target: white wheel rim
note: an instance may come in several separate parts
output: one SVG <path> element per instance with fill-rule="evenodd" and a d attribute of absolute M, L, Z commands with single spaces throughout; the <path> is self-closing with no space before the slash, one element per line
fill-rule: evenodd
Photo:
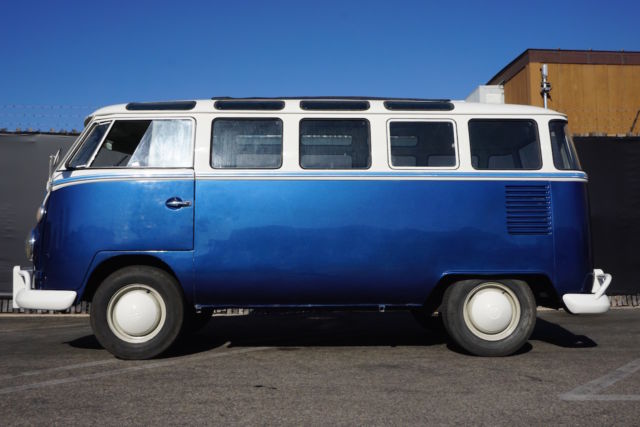
<path fill-rule="evenodd" d="M 163 299 L 155 289 L 143 284 L 130 284 L 118 290 L 109 301 L 107 308 L 107 322 L 112 332 L 121 340 L 131 343 L 144 343 L 155 337 L 163 327 L 166 319 L 166 306 Z"/>
<path fill-rule="evenodd" d="M 497 341 L 505 338 L 511 335 L 518 325 L 521 312 L 520 302 L 514 292 L 502 283 L 492 282 L 487 282 L 479 285 L 470 292 L 464 302 L 463 311 L 464 320 L 467 327 L 474 335 L 484 340 Z"/>

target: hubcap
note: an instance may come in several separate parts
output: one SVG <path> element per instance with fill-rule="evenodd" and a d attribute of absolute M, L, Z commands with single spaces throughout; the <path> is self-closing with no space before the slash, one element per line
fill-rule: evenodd
<path fill-rule="evenodd" d="M 110 300 L 107 309 L 107 321 L 110 328 L 117 337 L 127 342 L 138 343 L 149 341 L 159 333 L 166 319 L 166 307 L 164 301 L 158 292 L 146 285 L 140 284 L 132 284 L 119 289 Z"/>
<path fill-rule="evenodd" d="M 476 336 L 485 340 L 496 341 L 507 337 L 514 331 L 518 324 L 521 312 L 519 301 L 511 289 L 501 283 L 493 282 L 488 282 L 479 285 L 471 291 L 465 300 L 463 313 L 466 326 Z"/>

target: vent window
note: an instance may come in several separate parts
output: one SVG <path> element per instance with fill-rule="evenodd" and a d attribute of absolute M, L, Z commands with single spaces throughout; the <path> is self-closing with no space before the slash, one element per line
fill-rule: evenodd
<path fill-rule="evenodd" d="M 368 110 L 370 106 L 369 101 L 351 100 L 320 100 L 318 101 L 301 101 L 300 106 L 303 110 L 308 110 L 325 111 L 329 110 L 346 111 L 359 111 Z"/>
<path fill-rule="evenodd" d="M 268 111 L 275 111 L 282 110 L 285 105 L 285 101 L 275 100 L 219 100 L 214 102 L 214 107 L 219 110 L 245 110 Z"/>

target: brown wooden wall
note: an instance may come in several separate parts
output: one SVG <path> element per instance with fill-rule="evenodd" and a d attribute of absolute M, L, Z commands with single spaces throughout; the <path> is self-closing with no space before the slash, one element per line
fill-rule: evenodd
<path fill-rule="evenodd" d="M 568 114 L 571 131 L 578 134 L 601 133 L 612 135 L 628 133 L 640 106 L 640 65 L 559 64 L 549 63 L 548 67 L 549 79 L 552 85 L 551 97 L 549 108 Z M 541 106 L 543 102 L 540 92 L 540 73 L 541 63 L 533 62 L 528 64 L 504 84 L 505 102 Z M 633 131 L 636 134 L 640 133 L 640 118 Z"/>

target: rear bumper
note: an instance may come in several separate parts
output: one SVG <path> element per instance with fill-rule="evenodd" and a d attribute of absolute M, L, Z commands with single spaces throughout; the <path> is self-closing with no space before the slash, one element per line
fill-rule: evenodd
<path fill-rule="evenodd" d="M 52 310 L 67 310 L 74 302 L 78 293 L 71 291 L 39 290 L 32 289 L 32 281 L 31 276 L 32 270 L 26 269 L 21 269 L 20 266 L 13 266 L 13 308 Z"/>
<path fill-rule="evenodd" d="M 611 274 L 606 274 L 600 269 L 593 269 L 593 281 L 591 293 L 587 294 L 565 294 L 562 298 L 567 309 L 573 314 L 594 314 L 603 313 L 609 310 L 610 304 L 608 297 L 605 293 L 612 280 Z"/>

